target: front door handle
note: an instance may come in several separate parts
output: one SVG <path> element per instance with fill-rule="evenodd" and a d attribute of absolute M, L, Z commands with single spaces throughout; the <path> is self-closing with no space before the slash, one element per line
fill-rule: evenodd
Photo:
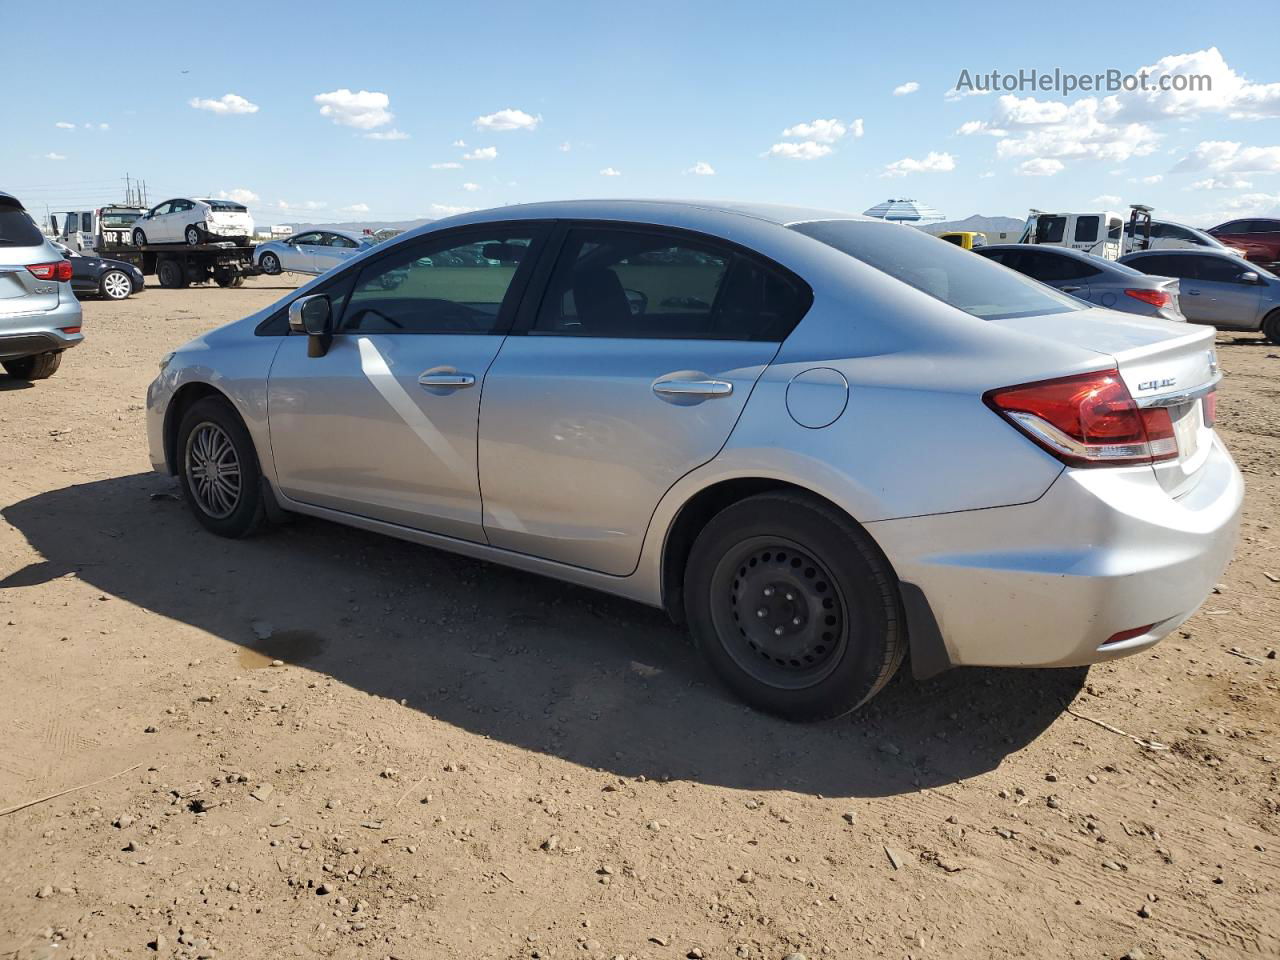
<path fill-rule="evenodd" d="M 453 390 L 466 388 L 475 385 L 476 379 L 474 375 L 452 371 L 440 371 L 430 370 L 421 374 L 417 380 L 420 385 L 430 390 Z"/>
<path fill-rule="evenodd" d="M 1076 293 L 1082 289 L 1082 287 L 1075 285 L 1068 285 L 1060 288 L 1061 291 L 1067 293 L 1072 294 Z"/>
<path fill-rule="evenodd" d="M 1192 289 L 1190 289 L 1185 292 L 1191 296 L 1197 296 L 1201 295 L 1201 291 Z"/>
<path fill-rule="evenodd" d="M 653 392 L 660 397 L 677 400 L 684 399 L 688 400 L 730 396 L 734 390 L 730 381 L 711 379 L 688 380 L 682 379 L 663 379 L 655 382 L 652 386 Z"/>

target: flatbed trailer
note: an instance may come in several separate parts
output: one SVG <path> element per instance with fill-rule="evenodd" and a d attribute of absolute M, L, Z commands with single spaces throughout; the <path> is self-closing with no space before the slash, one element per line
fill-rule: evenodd
<path fill-rule="evenodd" d="M 261 273 L 253 264 L 253 244 L 240 245 L 229 242 L 187 245 L 182 243 L 137 245 L 113 244 L 99 251 L 99 256 L 128 262 L 138 267 L 145 275 L 155 275 L 161 288 L 176 289 L 211 280 L 221 287 L 241 286 L 246 277 Z"/>

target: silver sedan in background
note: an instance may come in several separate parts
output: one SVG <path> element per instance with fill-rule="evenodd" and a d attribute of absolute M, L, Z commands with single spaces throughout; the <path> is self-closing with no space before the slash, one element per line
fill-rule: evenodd
<path fill-rule="evenodd" d="M 1005 244 L 984 247 L 973 252 L 1093 304 L 1118 311 L 1176 321 L 1185 320 L 1180 305 L 1178 280 L 1167 277 L 1154 277 L 1132 267 L 1073 249 L 1029 244 Z"/>
<path fill-rule="evenodd" d="M 378 242 L 372 236 L 353 231 L 333 229 L 307 231 L 285 239 L 271 241 L 258 245 L 253 252 L 253 264 L 269 276 L 286 272 L 319 275 L 345 262 Z"/>
<path fill-rule="evenodd" d="M 1148 649 L 1194 612 L 1231 558 L 1243 492 L 1241 476 L 1214 427 L 1217 374 L 1213 330 L 1098 309 L 917 230 L 840 213 L 765 205 L 586 200 L 504 207 L 440 220 L 366 251 L 260 312 L 208 333 L 166 357 L 148 392 L 148 437 L 154 469 L 177 476 L 196 520 L 214 534 L 242 538 L 282 511 L 319 517 L 599 589 L 662 608 L 688 626 L 714 672 L 748 704 L 794 719 L 830 718 L 856 708 L 888 683 L 909 650 L 918 676 L 959 665 L 1062 666 L 1093 663 Z"/>
<path fill-rule="evenodd" d="M 1149 274 L 1178 278 L 1181 290 L 1180 300 L 1186 319 L 1228 329 L 1260 331 L 1273 343 L 1280 344 L 1280 277 L 1260 266 L 1228 252 L 1189 250 L 1158 250 L 1134 253 L 1120 259 L 1122 264 Z"/>

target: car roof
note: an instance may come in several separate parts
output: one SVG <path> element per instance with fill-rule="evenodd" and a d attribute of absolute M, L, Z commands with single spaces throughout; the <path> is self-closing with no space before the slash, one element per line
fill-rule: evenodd
<path fill-rule="evenodd" d="M 0 203 L 4 203 L 8 205 L 13 205 L 25 209 L 19 200 L 14 196 L 0 190 Z"/>
<path fill-rule="evenodd" d="M 748 202 L 654 199 L 583 199 L 526 203 L 469 212 L 429 223 L 419 230 L 429 230 L 444 225 L 490 222 L 497 220 L 554 219 L 589 219 L 652 222 L 675 220 L 686 222 L 704 217 L 709 221 L 729 217 L 750 218 L 784 226 L 796 223 L 829 220 L 855 220 L 881 224 L 885 221 L 845 212 L 791 205 Z"/>
<path fill-rule="evenodd" d="M 1125 255 L 1125 257 L 1160 256 L 1209 256 L 1228 257 L 1234 259 L 1239 259 L 1236 255 L 1222 249 L 1207 247 L 1199 247 L 1195 248 L 1158 248 L 1149 250 L 1135 251 Z"/>
<path fill-rule="evenodd" d="M 1016 250 L 1018 251 L 1033 250 L 1051 254 L 1064 256 L 1069 258 L 1088 262 L 1092 264 L 1111 262 L 1104 259 L 1088 253 L 1070 248 L 1046 244 L 989 244 L 980 248 L 982 253 Z"/>

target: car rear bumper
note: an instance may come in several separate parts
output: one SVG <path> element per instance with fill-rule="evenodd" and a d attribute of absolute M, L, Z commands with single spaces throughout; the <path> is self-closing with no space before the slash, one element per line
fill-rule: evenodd
<path fill-rule="evenodd" d="M 920 589 L 936 622 L 951 665 L 1018 666 L 1074 666 L 1109 660 L 1151 647 L 1194 613 L 1222 574 L 1234 550 L 1243 495 L 1243 478 L 1217 436 L 1196 487 L 1176 501 L 1164 492 L 1149 467 L 1066 470 L 1040 500 L 1024 505 L 871 523 L 868 528 L 895 567 L 900 579 Z M 1107 643 L 1119 633 L 1146 628 L 1119 642 Z"/>
<path fill-rule="evenodd" d="M 69 295 L 54 309 L 24 316 L 8 317 L 0 316 L 0 359 L 7 360 L 68 349 L 77 345 L 84 339 L 79 331 L 82 321 L 82 310 L 78 301 Z M 64 328 L 72 328 L 77 331 L 69 334 Z"/>

